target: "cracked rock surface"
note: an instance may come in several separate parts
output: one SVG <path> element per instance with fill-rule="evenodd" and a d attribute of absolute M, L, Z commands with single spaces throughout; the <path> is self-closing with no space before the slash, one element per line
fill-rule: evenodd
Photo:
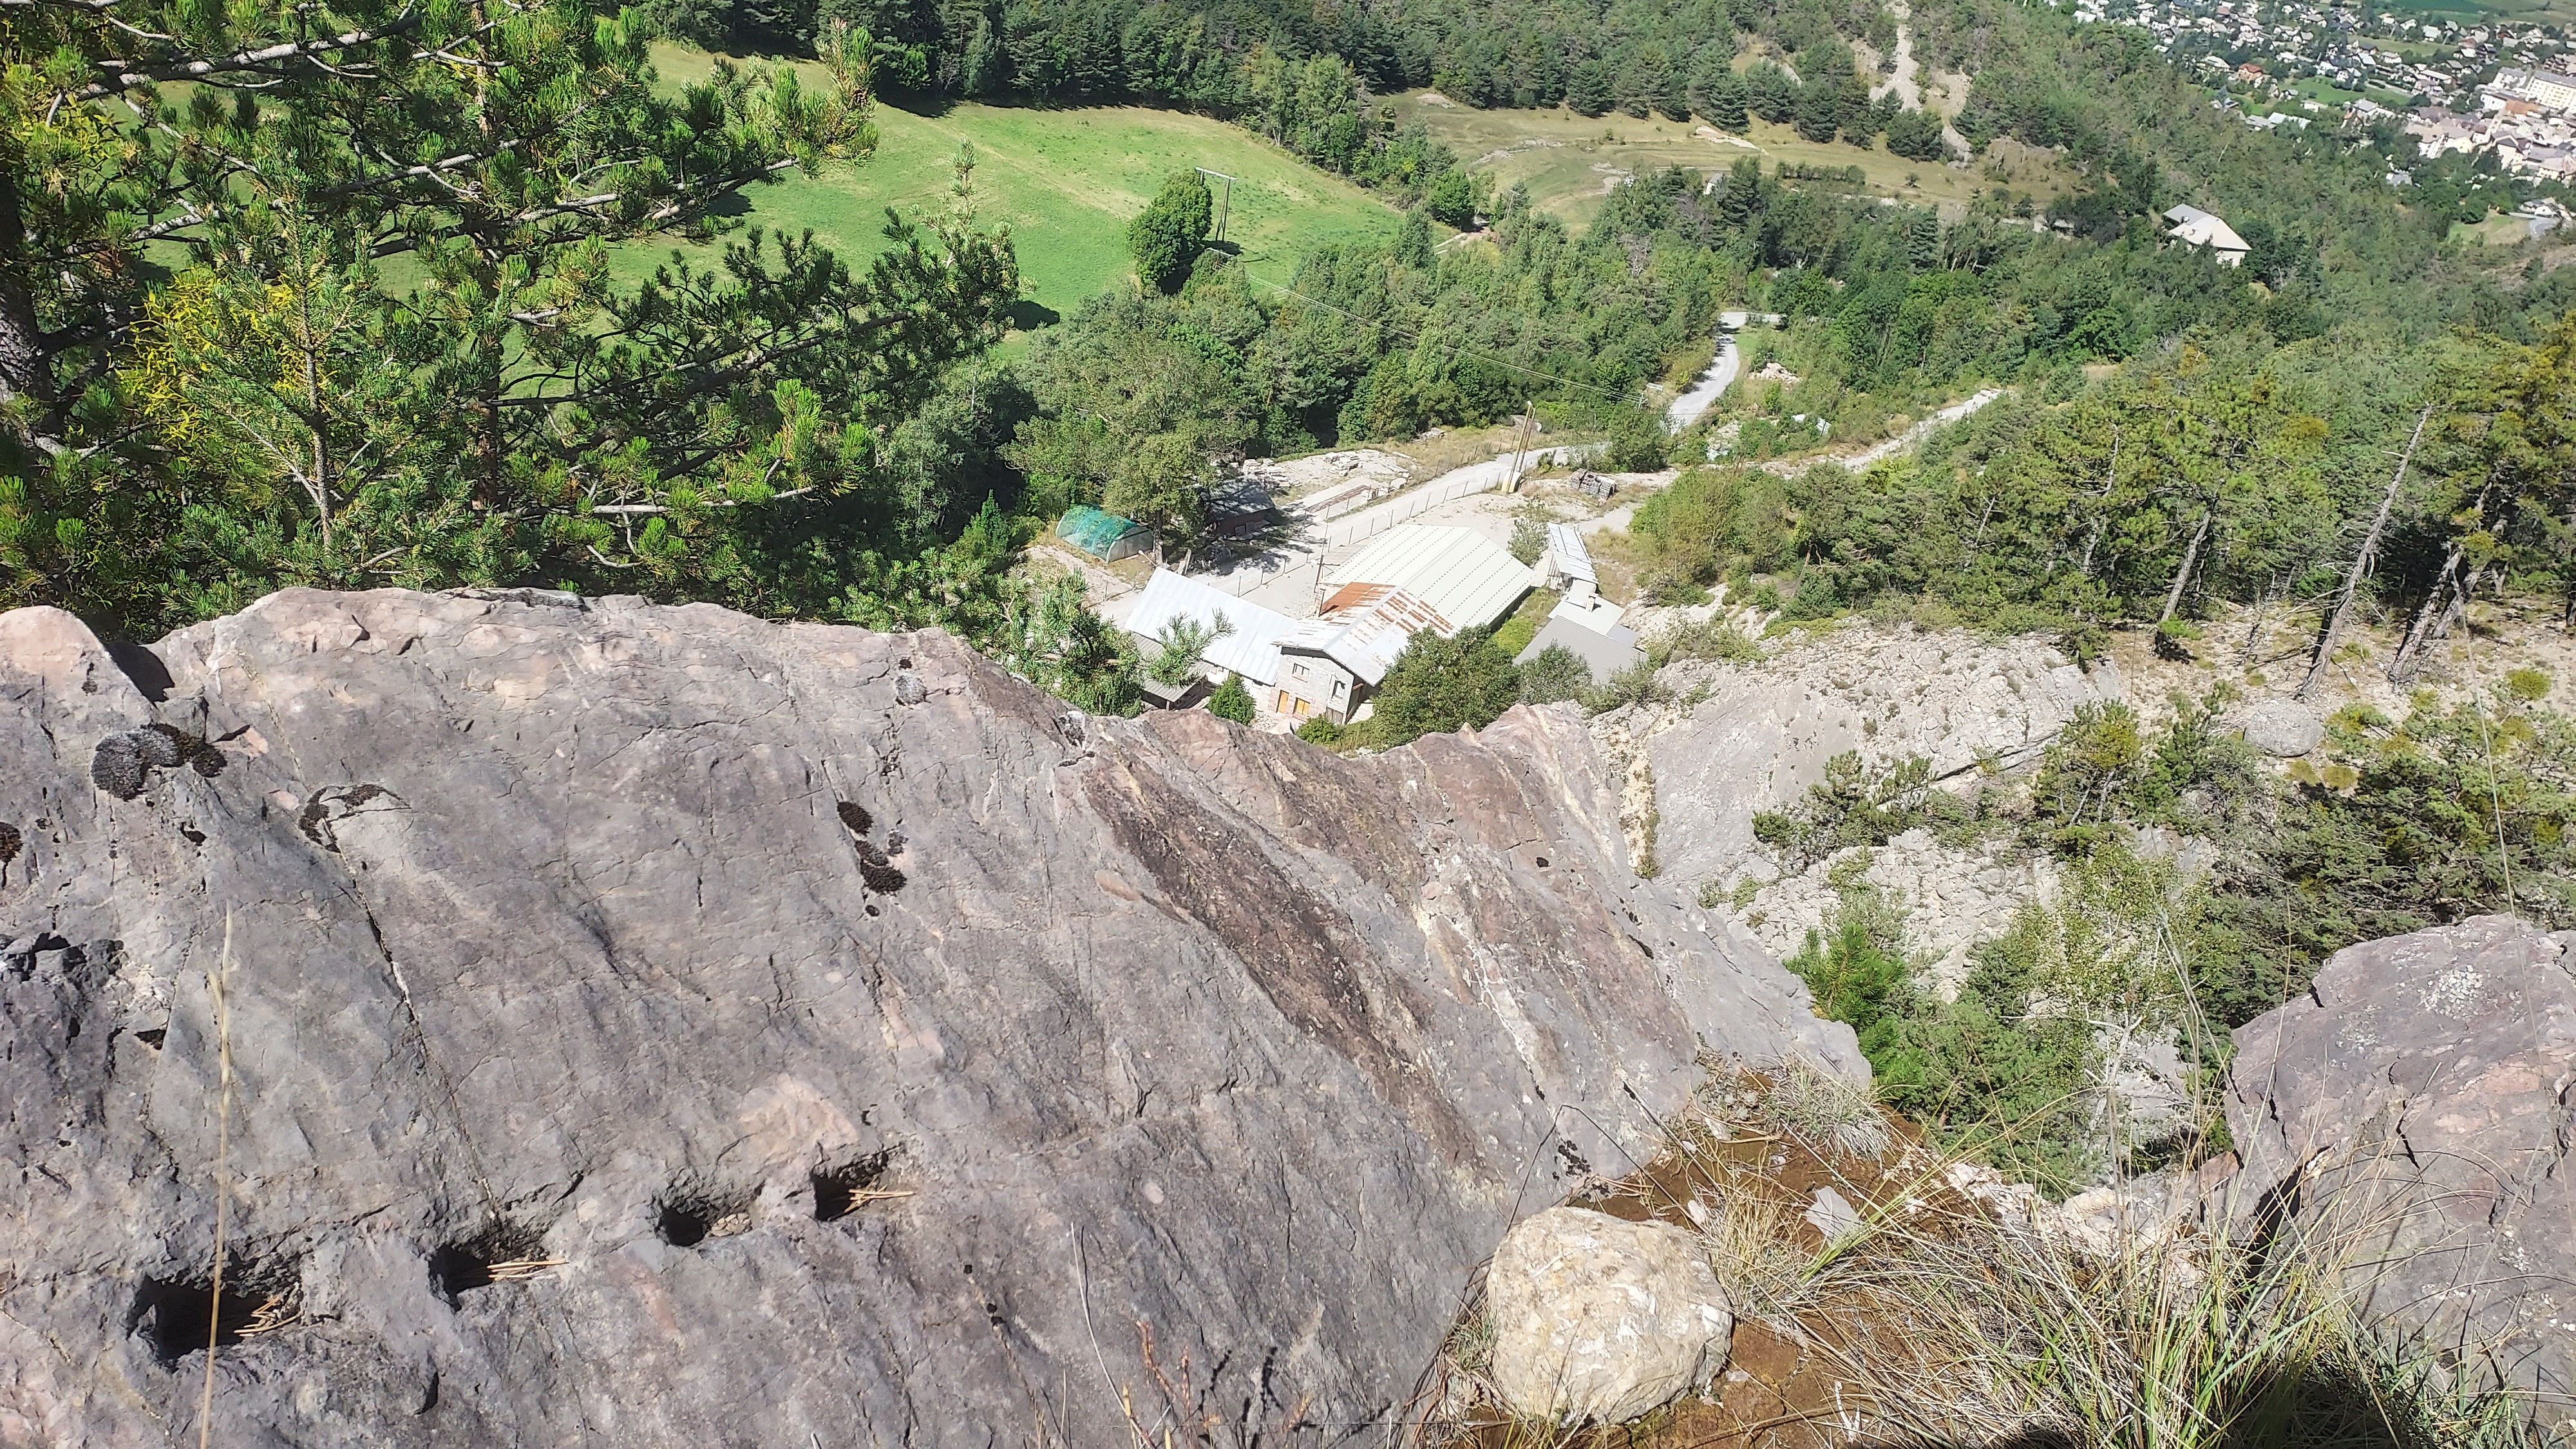
<path fill-rule="evenodd" d="M 2568 1160 L 2576 1128 L 2576 933 L 2545 934 L 2514 917 L 2497 915 L 2350 947 L 2329 958 L 2310 993 L 2238 1029 L 2226 1115 L 2244 1165 L 2234 1190 L 2247 1207 L 2259 1202 L 2338 1247 L 2363 1310 L 2389 1330 L 2417 1338 L 2475 1384 L 2507 1383 L 2536 1393 L 2541 1417 L 2563 1434 L 2576 1427 L 2576 1167 Z"/>
<path fill-rule="evenodd" d="M 193 1444 L 211 1319 L 216 1443 L 283 1445 L 971 1445 L 1124 1442 L 1120 1393 L 1160 1420 L 1152 1361 L 1233 1423 L 1310 1425 L 1285 1443 L 1366 1439 L 1414 1391 L 1476 1263 L 1590 1166 L 1625 1171 L 1696 1079 L 1701 1048 L 1760 1060 L 1796 1050 L 1861 1077 L 1849 1030 L 1815 1020 L 1799 985 L 1738 932 L 1631 873 L 1616 823 L 1618 786 L 1569 712 L 1517 710 L 1488 730 L 1351 761 L 1195 714 L 1085 720 L 937 634 L 881 635 L 613 598 L 290 591 L 142 650 L 108 651 L 69 615 L 37 608 L 0 616 L 0 1445 Z M 223 1306 L 210 1297 L 219 1180 L 229 1184 Z M 235 1083 L 217 1146 L 224 1047 Z"/>

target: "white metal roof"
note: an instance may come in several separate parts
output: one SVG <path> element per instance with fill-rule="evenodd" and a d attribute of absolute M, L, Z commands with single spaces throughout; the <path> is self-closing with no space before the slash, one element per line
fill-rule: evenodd
<path fill-rule="evenodd" d="M 1554 569 L 1570 578 L 1598 584 L 1597 577 L 1580 531 L 1572 524 L 1557 522 L 1546 526 L 1546 545 L 1554 561 Z"/>
<path fill-rule="evenodd" d="M 2164 214 L 2172 224 L 2169 235 L 2188 244 L 2210 247 L 2221 252 L 2249 253 L 2251 247 L 2221 218 L 2187 205 L 2178 205 Z"/>
<path fill-rule="evenodd" d="M 1405 524 L 1390 528 L 1325 579 L 1335 587 L 1357 584 L 1382 585 L 1410 592 L 1448 623 L 1444 635 L 1462 628 L 1489 625 L 1502 616 L 1531 586 L 1530 570 L 1499 545 L 1464 527 Z"/>
<path fill-rule="evenodd" d="M 1208 646 L 1201 658 L 1209 665 L 1234 672 L 1250 682 L 1263 685 L 1275 683 L 1279 668 L 1278 642 L 1299 627 L 1299 622 L 1268 608 L 1248 602 L 1167 569 L 1157 568 L 1127 614 L 1123 627 L 1143 640 L 1156 640 L 1180 617 L 1208 624 L 1221 614 L 1232 630 Z"/>

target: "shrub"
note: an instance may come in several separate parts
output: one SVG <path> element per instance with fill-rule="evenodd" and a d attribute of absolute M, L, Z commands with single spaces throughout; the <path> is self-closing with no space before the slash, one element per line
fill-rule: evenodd
<path fill-rule="evenodd" d="M 1625 408 L 1611 413 L 1606 430 L 1609 435 L 1608 461 L 1614 471 L 1647 472 L 1663 469 L 1668 459 L 1670 441 L 1660 414 L 1641 408 Z"/>
<path fill-rule="evenodd" d="M 1546 546 L 1545 525 L 1536 517 L 1522 516 L 1515 519 L 1507 549 L 1515 560 L 1525 565 L 1534 565 Z"/>
<path fill-rule="evenodd" d="M 1669 691 L 1658 681 L 1655 664 L 1649 659 L 1620 672 L 1583 697 L 1587 711 L 1594 714 L 1604 713 L 1624 706 L 1659 703 L 1670 697 Z"/>
<path fill-rule="evenodd" d="M 1763 655 L 1759 642 L 1733 621 L 1713 618 L 1705 621 L 1683 624 L 1656 639 L 1649 647 L 1648 656 L 1660 664 L 1676 660 L 1709 659 L 1738 663 L 1756 661 Z"/>
<path fill-rule="evenodd" d="M 1248 726 L 1254 722 L 1256 712 L 1253 698 L 1238 675 L 1229 673 L 1225 681 L 1213 692 L 1208 701 L 1208 710 L 1217 717 Z"/>
<path fill-rule="evenodd" d="M 1785 866 L 1793 872 L 1847 847 L 1882 845 L 1896 835 L 1931 821 L 1936 813 L 1963 814 L 1966 807 L 1931 785 L 1930 759 L 1918 756 L 1872 773 L 1856 751 L 1847 751 L 1827 761 L 1825 781 L 1814 785 L 1787 810 L 1758 812 L 1751 823 L 1756 840 L 1780 853 Z"/>
<path fill-rule="evenodd" d="M 1578 699 L 1592 686 L 1590 668 L 1575 654 L 1563 645 L 1551 645 L 1521 666 L 1520 698 L 1524 703 L 1539 704 Z"/>
<path fill-rule="evenodd" d="M 1129 224 L 1128 237 L 1140 281 L 1153 290 L 1169 293 L 1177 290 L 1185 280 L 1213 225 L 1213 198 L 1204 181 L 1193 171 L 1174 174 L 1148 206 Z"/>
<path fill-rule="evenodd" d="M 1511 658 L 1494 645 L 1488 631 L 1479 627 L 1445 639 L 1429 629 L 1415 635 L 1378 685 L 1372 720 L 1383 746 L 1391 748 L 1423 735 L 1486 725 L 1519 699 L 1521 675 Z"/>

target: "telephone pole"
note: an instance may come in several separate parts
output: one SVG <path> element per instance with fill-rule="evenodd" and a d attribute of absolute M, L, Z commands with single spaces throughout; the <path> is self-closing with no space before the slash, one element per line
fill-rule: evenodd
<path fill-rule="evenodd" d="M 1224 184 L 1210 240 L 1217 242 L 1224 242 L 1228 214 L 1230 210 L 1231 188 L 1237 178 L 1202 167 L 1196 167 L 1200 175 L 1221 180 Z"/>

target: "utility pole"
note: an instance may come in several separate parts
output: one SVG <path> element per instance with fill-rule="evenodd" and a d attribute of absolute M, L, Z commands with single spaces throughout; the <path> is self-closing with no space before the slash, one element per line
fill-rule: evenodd
<path fill-rule="evenodd" d="M 1525 401 L 1524 415 L 1516 423 L 1514 448 L 1510 468 L 1505 481 L 1504 493 L 1517 494 L 1522 479 L 1523 459 L 1529 430 L 1534 423 L 1534 401 Z"/>
<path fill-rule="evenodd" d="M 1198 174 L 1220 180 L 1224 185 L 1213 228 L 1212 241 L 1224 242 L 1228 214 L 1230 210 L 1231 189 L 1236 178 L 1202 167 L 1197 167 Z"/>

